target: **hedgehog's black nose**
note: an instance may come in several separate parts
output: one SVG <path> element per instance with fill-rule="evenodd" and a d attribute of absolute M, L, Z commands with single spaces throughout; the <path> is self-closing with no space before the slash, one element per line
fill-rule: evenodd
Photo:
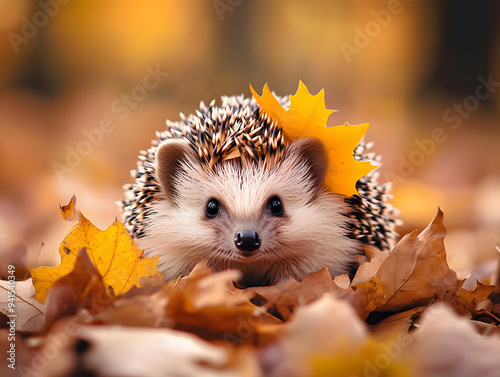
<path fill-rule="evenodd" d="M 234 240 L 236 245 L 241 251 L 250 252 L 259 249 L 261 243 L 261 239 L 258 233 L 252 230 L 244 230 L 236 232 Z"/>

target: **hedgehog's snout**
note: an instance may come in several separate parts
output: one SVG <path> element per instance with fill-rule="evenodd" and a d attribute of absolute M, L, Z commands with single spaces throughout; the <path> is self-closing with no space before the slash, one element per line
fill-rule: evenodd
<path fill-rule="evenodd" d="M 237 248 L 244 252 L 251 252 L 255 251 L 259 249 L 261 244 L 261 238 L 257 232 L 253 230 L 242 230 L 235 233 L 234 241 Z"/>

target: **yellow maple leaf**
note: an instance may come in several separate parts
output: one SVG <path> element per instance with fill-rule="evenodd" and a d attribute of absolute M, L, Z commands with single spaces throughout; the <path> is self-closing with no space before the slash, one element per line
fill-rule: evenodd
<path fill-rule="evenodd" d="M 102 231 L 96 227 L 76 209 L 76 197 L 73 197 L 68 205 L 60 208 L 64 219 L 75 224 L 60 246 L 61 265 L 54 267 L 41 267 L 30 269 L 35 289 L 35 298 L 41 302 L 45 302 L 50 289 L 55 282 L 70 273 L 73 269 L 79 250 L 85 246 L 90 259 L 102 277 L 109 295 L 116 295 L 126 292 L 135 285 L 140 287 L 142 281 L 160 281 L 163 275 L 157 270 L 158 256 L 151 258 L 144 257 L 143 252 L 136 245 L 121 222 L 116 221 L 107 229 Z"/>
<path fill-rule="evenodd" d="M 288 110 L 284 109 L 271 92 L 266 83 L 264 87 L 262 96 L 258 95 L 250 84 L 250 89 L 261 109 L 282 127 L 286 140 L 291 141 L 305 137 L 312 137 L 320 139 L 324 145 L 329 157 L 327 174 L 324 182 L 325 186 L 333 192 L 349 196 L 357 194 L 356 183 L 359 179 L 377 167 L 372 165 L 367 161 L 363 162 L 356 160 L 353 156 L 353 151 L 366 132 L 370 124 L 350 125 L 346 122 L 343 126 L 326 127 L 327 119 L 335 110 L 326 109 L 323 89 L 316 95 L 310 95 L 305 84 L 301 80 L 296 94 L 290 97 L 290 105 Z"/>

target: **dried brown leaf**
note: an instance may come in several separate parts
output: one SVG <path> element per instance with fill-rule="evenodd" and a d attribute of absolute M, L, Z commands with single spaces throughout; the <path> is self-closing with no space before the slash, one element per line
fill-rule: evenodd
<path fill-rule="evenodd" d="M 113 325 L 131 326 L 142 327 L 165 327 L 169 324 L 165 318 L 165 311 L 172 289 L 171 285 L 164 285 L 161 289 L 157 289 L 157 287 L 133 288 L 113 302 L 110 307 L 99 313 L 95 317 L 95 321 Z"/>
<path fill-rule="evenodd" d="M 272 314 L 276 313 L 284 320 L 288 320 L 298 306 L 308 304 L 318 299 L 324 292 L 343 291 L 333 281 L 330 274 L 325 267 L 319 271 L 314 272 L 305 277 L 300 283 L 292 278 L 289 278 L 281 281 L 277 284 L 272 286 L 258 287 L 248 288 L 246 291 L 257 297 L 264 298 L 267 302 L 266 307 L 273 307 Z"/>
<path fill-rule="evenodd" d="M 447 266 L 444 244 L 444 238 L 446 234 L 446 230 L 443 224 L 443 213 L 439 209 L 437 215 L 428 227 L 418 235 L 414 232 L 404 236 L 388 256 L 383 261 L 375 275 L 371 280 L 354 286 L 355 289 L 365 289 L 368 293 L 370 311 L 390 311 L 394 312 L 425 305 L 437 300 L 449 300 L 459 287 L 459 283 L 454 272 Z"/>
<path fill-rule="evenodd" d="M 111 304 L 111 299 L 108 295 L 106 288 L 100 275 L 88 256 L 85 248 L 81 248 L 78 254 L 72 271 L 67 275 L 55 282 L 49 292 L 46 304 L 46 327 L 48 328 L 57 320 L 63 317 L 71 316 L 76 313 L 78 308 L 84 307 L 92 314 L 96 314 Z"/>
<path fill-rule="evenodd" d="M 359 317 L 364 319 L 369 314 L 365 311 L 367 304 L 367 297 L 364 291 L 356 292 L 351 288 L 342 288 L 335 282 L 338 281 L 342 284 L 346 284 L 349 279 L 347 275 L 343 275 L 333 280 L 327 268 L 324 268 L 319 271 L 311 273 L 300 282 L 291 278 L 284 280 L 273 286 L 257 287 L 249 288 L 245 290 L 250 293 L 252 298 L 260 302 L 264 302 L 264 306 L 269 309 L 270 313 L 277 316 L 285 321 L 289 319 L 299 306 L 307 305 L 315 301 L 321 297 L 326 293 L 332 294 L 336 297 L 348 301 L 358 313 Z"/>
<path fill-rule="evenodd" d="M 472 290 L 467 290 L 460 287 L 455 293 L 453 298 L 449 300 L 450 304 L 454 307 L 457 312 L 462 314 L 467 313 L 467 311 L 472 313 L 476 310 L 479 303 L 487 298 L 491 294 L 495 291 L 495 286 L 490 285 L 486 285 L 478 282 L 476 287 Z M 463 281 L 459 282 L 462 283 Z"/>
<path fill-rule="evenodd" d="M 385 318 L 372 327 L 376 332 L 400 332 L 405 333 L 419 320 L 420 316 L 428 307 L 418 307 L 412 309 L 394 314 Z"/>
<path fill-rule="evenodd" d="M 261 308 L 251 303 L 246 292 L 240 289 L 235 288 L 233 282 L 238 279 L 240 272 L 232 270 L 214 273 L 209 268 L 198 268 L 193 270 L 189 276 L 183 278 L 176 282 L 172 281 L 167 284 L 172 290 L 166 309 L 166 318 L 172 322 L 172 327 L 186 331 L 192 332 L 202 337 L 212 339 L 222 339 L 230 343 L 240 344 L 252 340 L 258 343 L 259 327 L 266 324 L 279 324 L 278 320 L 268 314 Z"/>
<path fill-rule="evenodd" d="M 366 255 L 369 259 L 369 261 L 361 264 L 358 268 L 354 277 L 351 283 L 352 287 L 353 286 L 370 281 L 376 274 L 380 267 L 382 263 L 387 257 L 390 253 L 380 251 L 380 250 L 372 246 L 367 245 L 363 245 L 364 251 Z"/>
<path fill-rule="evenodd" d="M 340 288 L 345 289 L 349 289 L 350 285 L 351 285 L 351 281 L 348 274 L 343 274 L 341 275 L 335 276 L 333 280 L 336 285 Z"/>

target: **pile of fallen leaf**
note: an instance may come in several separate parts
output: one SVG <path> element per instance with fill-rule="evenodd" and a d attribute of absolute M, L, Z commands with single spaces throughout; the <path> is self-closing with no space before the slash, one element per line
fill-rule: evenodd
<path fill-rule="evenodd" d="M 300 282 L 290 279 L 268 287 L 237 288 L 233 282 L 239 278 L 239 271 L 214 272 L 200 264 L 189 275 L 166 283 L 156 268 L 158 260 L 144 257 L 118 220 L 105 231 L 100 231 L 75 208 L 75 198 L 61 210 L 64 218 L 75 224 L 60 246 L 61 265 L 31 269 L 31 279 L 15 282 L 16 302 L 15 371 L 3 355 L 0 361 L 2 375 L 43 376 L 396 376 L 500 376 L 500 290 L 495 286 L 467 280 L 459 280 L 447 264 L 444 243 L 446 233 L 441 210 L 424 231 L 407 234 L 389 254 L 366 246 L 366 262 L 361 264 L 352 280 L 346 275 L 331 277 L 326 269 L 310 274 Z M 10 349 L 7 294 L 1 297 L 2 326 L 7 328 L 0 331 L 2 351 Z M 7 280 L 1 280 L 3 290 L 8 290 Z"/>

